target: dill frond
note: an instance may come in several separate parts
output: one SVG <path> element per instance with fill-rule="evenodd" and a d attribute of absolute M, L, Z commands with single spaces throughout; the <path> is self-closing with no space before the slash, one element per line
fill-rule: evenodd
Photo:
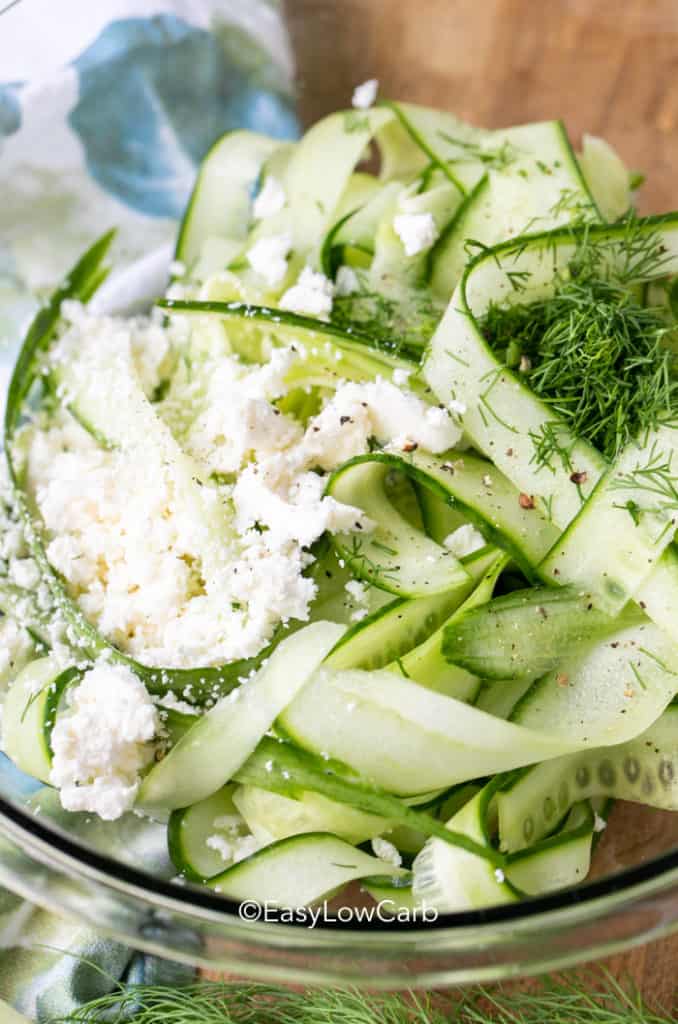
<path fill-rule="evenodd" d="M 428 291 L 410 288 L 398 298 L 376 291 L 366 290 L 347 296 L 336 296 L 332 311 L 332 323 L 349 333 L 352 328 L 371 338 L 376 347 L 396 354 L 411 355 L 418 357 L 432 336 L 444 311 L 444 306 L 434 300 Z"/>
<path fill-rule="evenodd" d="M 604 970 L 592 978 L 577 976 L 546 979 L 536 990 L 521 991 L 511 987 L 475 988 L 461 998 L 458 993 L 423 995 L 410 992 L 405 994 L 367 994 L 352 988 L 323 988 L 300 991 L 260 983 L 203 981 L 184 987 L 132 986 L 93 1001 L 64 1018 L 54 1020 L 51 1024 L 93 1024 L 104 1020 L 110 1024 L 306 1024 L 476 1024 L 538 1024 L 560 1021 L 570 1024 L 669 1024 L 676 1019 L 671 1013 L 651 1010 L 633 984 L 623 984 Z"/>
<path fill-rule="evenodd" d="M 665 308 L 643 306 L 637 285 L 656 274 L 665 259 L 656 237 L 639 232 L 632 221 L 622 240 L 615 243 L 613 260 L 610 245 L 593 241 L 585 234 L 566 272 L 556 277 L 553 295 L 533 303 L 490 307 L 481 325 L 491 347 L 509 367 L 517 368 L 528 385 L 563 419 L 575 436 L 586 440 L 612 459 L 627 442 L 678 413 L 678 381 L 675 377 L 676 356 L 665 343 L 673 326 Z M 547 466 L 553 453 L 565 463 L 568 453 L 551 426 L 534 440 L 536 461 Z"/>

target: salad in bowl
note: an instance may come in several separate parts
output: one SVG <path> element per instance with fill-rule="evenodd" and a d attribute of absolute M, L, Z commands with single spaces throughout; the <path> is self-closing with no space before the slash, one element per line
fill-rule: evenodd
<path fill-rule="evenodd" d="M 293 144 L 238 130 L 218 140 L 202 164 L 163 289 L 143 292 L 144 263 L 107 282 L 110 232 L 85 253 L 29 327 L 14 368 L 6 402 L 0 547 L 5 753 L 21 771 L 39 781 L 64 810 L 113 823 L 132 814 L 164 829 L 176 877 L 234 899 L 305 908 L 353 883 L 397 910 L 449 912 L 510 902 L 582 882 L 615 798 L 678 810 L 678 553 L 674 541 L 678 505 L 677 214 L 641 219 L 633 212 L 636 180 L 606 141 L 588 136 L 577 154 L 558 120 L 483 131 L 443 111 L 376 99 L 376 82 L 357 88 L 352 109 L 327 116 Z"/>

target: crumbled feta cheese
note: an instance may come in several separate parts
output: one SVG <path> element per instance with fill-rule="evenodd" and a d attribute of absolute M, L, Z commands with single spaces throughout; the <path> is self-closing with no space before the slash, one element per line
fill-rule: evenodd
<path fill-rule="evenodd" d="M 158 706 L 166 710 L 172 710 L 184 715 L 190 715 L 194 716 L 199 714 L 199 710 L 193 705 L 185 701 L 179 700 L 173 692 L 168 692 L 159 697 L 155 698 L 155 701 Z"/>
<path fill-rule="evenodd" d="M 279 301 L 280 308 L 301 314 L 319 317 L 328 316 L 332 310 L 334 291 L 334 283 L 323 274 L 315 271 L 307 265 L 302 271 L 296 283 L 285 292 Z"/>
<path fill-rule="evenodd" d="M 606 829 L 607 823 L 605 819 L 600 816 L 597 812 L 595 812 L 594 819 L 594 824 L 593 829 L 595 833 L 600 833 Z"/>
<path fill-rule="evenodd" d="M 224 862 L 228 864 L 236 863 L 255 854 L 262 846 L 254 835 L 240 836 L 230 840 L 219 834 L 214 834 L 206 839 L 206 844 L 208 848 L 218 853 Z"/>
<path fill-rule="evenodd" d="M 104 450 L 67 413 L 53 417 L 48 428 L 31 430 L 28 451 L 28 483 L 47 527 L 47 555 L 86 615 L 110 640 L 147 664 L 192 667 L 254 656 L 268 642 L 281 621 L 306 618 L 317 587 L 305 571 L 312 560 L 306 549 L 324 532 L 368 531 L 373 525 L 359 510 L 326 496 L 319 469 L 330 471 L 353 455 L 366 451 L 371 436 L 383 443 L 442 452 L 453 446 L 462 432 L 446 410 L 429 406 L 414 393 L 382 379 L 362 384 L 343 382 L 305 429 L 296 419 L 281 412 L 274 403 L 287 392 L 296 361 L 307 358 L 302 344 L 273 349 L 264 365 L 247 365 L 231 352 L 225 332 L 205 333 L 200 327 L 199 341 L 206 346 L 188 373 L 181 362 L 173 374 L 170 395 L 152 408 L 186 454 L 200 471 L 200 509 L 225 508 L 228 526 L 215 559 L 206 559 L 205 522 L 179 495 L 156 450 L 147 454 L 141 438 L 138 451 Z M 147 323 L 94 316 L 76 303 L 68 310 L 69 324 L 54 353 L 59 358 L 62 343 L 79 353 L 88 346 L 110 346 L 133 362 L 140 380 L 144 344 L 155 351 L 146 374 L 148 390 L 167 355 L 185 345 L 186 334 Z M 25 583 L 34 581 L 21 532 L 6 530 L 5 547 L 14 569 Z M 61 635 L 65 624 L 54 615 L 54 633 Z M 231 477 L 213 485 L 210 472 Z M 396 380 L 406 384 L 406 370 Z"/>
<path fill-rule="evenodd" d="M 431 247 L 438 237 L 438 232 L 432 213 L 426 212 L 424 213 L 401 213 L 394 217 L 393 226 L 396 233 L 403 243 L 407 256 L 413 256 Z"/>
<path fill-rule="evenodd" d="M 354 269 L 346 265 L 341 265 L 337 271 L 335 287 L 337 296 L 346 297 L 360 290 L 360 281 Z"/>
<path fill-rule="evenodd" d="M 62 806 L 69 811 L 88 811 L 97 814 L 105 820 L 115 820 L 132 807 L 139 787 L 141 770 L 153 759 L 152 741 L 158 730 L 158 716 L 154 703 L 141 682 L 130 670 L 123 666 L 100 663 L 85 673 L 80 683 L 69 691 L 68 708 L 58 716 L 52 734 L 53 762 L 49 782 L 59 789 Z"/>
<path fill-rule="evenodd" d="M 375 103 L 378 91 L 379 84 L 378 80 L 373 78 L 366 81 L 355 87 L 352 98 L 352 106 L 356 109 L 368 109 Z"/>
<path fill-rule="evenodd" d="M 505 875 L 504 871 L 500 868 L 496 868 L 494 871 L 494 875 L 497 883 L 502 884 L 505 880 Z"/>
<path fill-rule="evenodd" d="M 9 569 L 10 580 L 17 586 L 28 591 L 35 589 L 38 585 L 40 581 L 40 571 L 35 561 L 31 558 L 23 558 L 10 560 Z"/>
<path fill-rule="evenodd" d="M 369 590 L 367 584 L 358 580 L 349 580 L 345 586 L 347 592 L 355 603 L 361 604 L 366 602 Z"/>
<path fill-rule="evenodd" d="M 355 608 L 350 617 L 352 621 L 359 621 L 365 617 L 368 613 L 369 607 L 369 586 L 358 580 L 350 580 L 345 584 L 345 589 L 349 597 L 351 603 Z"/>
<path fill-rule="evenodd" d="M 232 861 L 233 857 L 233 845 L 223 835 L 215 834 L 206 838 L 206 845 L 208 849 L 218 853 L 224 862 L 228 863 Z"/>
<path fill-rule="evenodd" d="M 485 541 L 482 535 L 475 527 L 470 524 L 464 524 L 452 532 L 444 539 L 443 544 L 453 554 L 458 558 L 462 558 L 475 552 L 485 546 Z"/>
<path fill-rule="evenodd" d="M 276 214 L 284 207 L 286 200 L 285 192 L 279 180 L 274 175 L 268 175 L 265 179 L 262 187 L 255 199 L 253 205 L 253 215 L 255 219 L 259 220 L 267 218 Z"/>
<path fill-rule="evenodd" d="M 394 844 L 380 837 L 377 837 L 371 840 L 371 844 L 374 855 L 381 860 L 393 867 L 398 868 L 402 865 L 402 858 L 398 850 Z"/>
<path fill-rule="evenodd" d="M 409 386 L 409 379 L 413 371 L 398 367 L 393 371 L 392 380 L 395 385 L 400 388 Z"/>
<path fill-rule="evenodd" d="M 287 259 L 292 247 L 292 239 L 290 234 L 280 234 L 261 238 L 256 241 L 247 252 L 247 258 L 252 269 L 264 279 L 271 288 L 280 284 L 284 278 L 287 271 Z"/>
<path fill-rule="evenodd" d="M 395 448 L 420 447 L 435 454 L 443 452 L 454 446 L 461 436 L 459 427 L 445 410 L 429 406 L 412 392 L 402 392 L 394 383 L 380 379 L 360 384 L 351 382 L 341 385 L 320 414 L 311 421 L 301 446 L 311 463 L 327 468 L 367 450 L 369 437 L 374 435 L 381 444 L 392 444 Z"/>
<path fill-rule="evenodd" d="M 258 524 L 267 528 L 262 535 L 262 542 L 271 550 L 279 550 L 291 541 L 307 547 L 324 532 L 346 532 L 369 528 L 370 524 L 362 511 L 352 506 L 341 504 L 331 497 L 323 496 L 324 479 L 312 472 L 299 474 L 289 486 L 275 489 L 258 466 L 248 466 L 240 475 L 233 492 L 238 530 L 243 532 Z"/>
<path fill-rule="evenodd" d="M 5 615 L 0 620 L 0 693 L 4 691 L 6 687 L 35 655 L 35 644 L 27 630 L 20 625 L 13 616 Z"/>

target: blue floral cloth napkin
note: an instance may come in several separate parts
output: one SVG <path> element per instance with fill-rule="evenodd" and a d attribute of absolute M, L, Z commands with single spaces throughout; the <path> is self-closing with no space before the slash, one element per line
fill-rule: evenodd
<path fill-rule="evenodd" d="M 0 0 L 0 394 L 4 392 L 19 338 L 41 300 L 85 248 L 108 227 L 118 227 L 116 258 L 118 266 L 172 239 L 194 180 L 197 165 L 214 140 L 231 128 L 248 128 L 280 137 L 294 137 L 297 131 L 292 96 L 292 61 L 279 3 L 274 0 L 11 0 Z M 0 889 L 0 997 L 30 1019 L 47 1024 L 124 981 L 176 984 L 186 979 L 187 968 L 139 955 L 83 926 L 60 920 Z M 0 791 L 9 796 L 18 784 L 6 759 L 0 754 Z M 10 1010 L 0 1005 L 0 1022 L 9 1021 Z"/>

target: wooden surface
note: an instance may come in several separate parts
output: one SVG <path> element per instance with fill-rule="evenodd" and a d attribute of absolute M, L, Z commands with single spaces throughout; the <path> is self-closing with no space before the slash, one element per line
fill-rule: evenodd
<path fill-rule="evenodd" d="M 631 167 L 646 171 L 648 179 L 640 201 L 644 213 L 678 207 L 678 147 L 675 143 L 678 123 L 678 0 L 326 0 L 285 0 L 298 70 L 301 113 L 306 124 L 349 102 L 353 86 L 369 77 L 379 78 L 383 95 L 447 108 L 479 124 L 494 127 L 543 118 L 563 117 L 575 144 L 583 131 L 603 135 L 615 144 Z M 617 975 L 630 974 L 649 998 L 677 1008 L 678 936 L 613 957 L 607 964 Z M 613 858 L 633 857 L 638 838 L 665 828 L 664 818 L 646 813 L 642 820 L 625 811 L 615 825 L 621 846 L 609 855 Z"/>
<path fill-rule="evenodd" d="M 648 172 L 648 186 L 642 199 L 645 209 L 661 210 L 678 204 L 676 128 L 678 121 L 678 0 L 324 0 L 285 0 L 299 74 L 301 113 L 307 123 L 349 102 L 353 86 L 369 77 L 379 78 L 384 95 L 451 109 L 458 115 L 491 128 L 544 118 L 563 117 L 575 143 L 584 131 L 609 137 L 632 167 Z"/>

